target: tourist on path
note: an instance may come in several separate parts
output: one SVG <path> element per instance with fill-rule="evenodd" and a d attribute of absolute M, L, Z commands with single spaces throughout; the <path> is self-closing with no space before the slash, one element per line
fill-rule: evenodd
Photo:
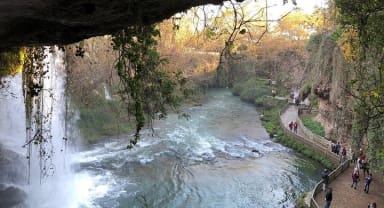
<path fill-rule="evenodd" d="M 329 188 L 326 194 L 325 199 L 325 203 L 324 208 L 330 208 L 331 203 L 332 199 L 332 188 Z"/>
<path fill-rule="evenodd" d="M 346 149 L 344 146 L 341 153 L 341 156 L 340 163 L 343 163 L 346 159 Z"/>
<path fill-rule="evenodd" d="M 367 194 L 369 190 L 369 186 L 372 180 L 372 174 L 369 174 L 365 179 L 365 185 L 364 190 Z"/>
<path fill-rule="evenodd" d="M 296 121 L 295 121 L 293 125 L 294 131 L 294 133 L 298 134 L 297 133 L 298 125 Z"/>
<path fill-rule="evenodd" d="M 341 146 L 340 143 L 341 142 L 337 142 L 335 149 L 335 153 L 338 155 L 339 155 Z"/>
<path fill-rule="evenodd" d="M 359 178 L 359 171 L 355 166 L 355 168 L 352 174 L 352 183 L 351 188 L 352 186 L 355 190 L 357 186 L 357 182 Z"/>
<path fill-rule="evenodd" d="M 322 180 L 323 178 L 323 183 L 322 190 L 325 191 L 326 191 L 329 179 L 329 174 L 328 169 L 325 168 L 321 174 Z"/>
<path fill-rule="evenodd" d="M 289 126 L 290 131 L 294 130 L 293 129 L 293 121 L 291 121 L 288 126 Z"/>

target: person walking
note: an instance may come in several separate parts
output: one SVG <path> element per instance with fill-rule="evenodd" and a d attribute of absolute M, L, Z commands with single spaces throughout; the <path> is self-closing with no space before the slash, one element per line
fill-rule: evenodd
<path fill-rule="evenodd" d="M 359 178 L 359 170 L 356 168 L 355 168 L 353 173 L 352 174 L 352 183 L 351 188 L 352 186 L 355 190 L 357 186 L 357 182 Z"/>
<path fill-rule="evenodd" d="M 356 151 L 352 150 L 351 151 L 351 160 L 352 164 L 356 164 L 357 162 L 357 155 Z"/>
<path fill-rule="evenodd" d="M 330 208 L 330 207 L 332 200 L 332 188 L 328 188 L 328 190 L 325 196 L 325 203 L 324 208 Z"/>
<path fill-rule="evenodd" d="M 367 193 L 368 195 L 369 187 L 369 186 L 372 180 L 372 174 L 370 173 L 365 179 L 365 185 L 364 189 L 365 193 Z"/>
<path fill-rule="evenodd" d="M 347 152 L 345 147 L 343 147 L 342 150 L 340 159 L 340 163 L 344 163 L 344 162 L 346 159 L 346 154 Z"/>
<path fill-rule="evenodd" d="M 296 121 L 295 121 L 293 125 L 294 131 L 294 133 L 298 134 L 297 133 L 298 125 Z"/>
<path fill-rule="evenodd" d="M 291 132 L 293 129 L 293 121 L 290 121 L 289 125 L 288 125 Z"/>
<path fill-rule="evenodd" d="M 321 176 L 323 180 L 322 190 L 324 191 L 328 190 L 327 189 L 329 178 L 329 174 L 328 169 L 325 168 L 321 174 Z"/>

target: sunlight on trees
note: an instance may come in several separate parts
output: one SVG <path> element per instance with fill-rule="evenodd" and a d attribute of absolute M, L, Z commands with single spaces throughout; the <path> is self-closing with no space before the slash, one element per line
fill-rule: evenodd
<path fill-rule="evenodd" d="M 301 50 L 311 33 L 324 28 L 324 10 L 318 9 L 314 15 L 310 16 L 299 10 L 289 11 L 280 15 L 277 19 L 276 15 L 270 15 L 270 11 L 277 5 L 269 5 L 269 1 L 248 1 L 240 2 L 230 1 L 225 3 L 221 6 L 203 6 L 193 8 L 185 13 L 181 13 L 176 15 L 169 20 L 164 21 L 160 26 L 161 36 L 160 44 L 163 52 L 169 56 L 182 53 L 206 53 L 204 54 L 216 53 L 220 54 L 217 60 L 217 86 L 231 86 L 233 81 L 233 75 L 230 68 L 226 67 L 229 62 L 238 60 L 245 56 L 254 58 L 272 56 L 287 50 Z M 173 18 L 177 19 L 177 26 L 171 25 L 175 23 Z"/>
<path fill-rule="evenodd" d="M 311 33 L 313 33 L 315 28 L 314 28 L 309 15 L 306 14 L 299 10 L 298 10 L 289 14 L 281 20 L 279 22 L 276 27 L 275 32 L 277 32 L 279 35 L 284 36 L 293 41 L 297 40 L 299 41 L 308 39 Z"/>

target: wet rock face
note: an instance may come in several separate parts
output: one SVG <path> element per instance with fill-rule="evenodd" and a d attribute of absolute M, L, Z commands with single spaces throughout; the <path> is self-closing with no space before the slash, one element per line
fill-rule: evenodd
<path fill-rule="evenodd" d="M 0 207 L 2 208 L 6 208 L 25 207 L 24 202 L 27 196 L 25 192 L 26 191 L 24 191 L 18 187 L 11 186 L 7 186 L 2 184 L 0 184 Z"/>
<path fill-rule="evenodd" d="M 20 187 L 26 184 L 27 175 L 26 174 L 26 158 L 11 150 L 7 149 L 0 144 L 0 208 L 6 208 L 23 207 L 23 204 L 26 198 L 26 193 Z"/>
<path fill-rule="evenodd" d="M 0 184 L 4 183 L 7 184 L 13 184 L 22 185 L 26 184 L 27 175 L 26 174 L 27 166 L 27 162 L 26 158 L 20 155 L 19 154 L 5 148 L 0 144 Z"/>
<path fill-rule="evenodd" d="M 64 44 L 75 42 L 90 37 L 112 33 L 129 25 L 154 23 L 169 17 L 178 12 L 184 11 L 194 6 L 206 4 L 220 4 L 224 0 L 99 0 L 95 1 L 83 0 L 57 0 L 53 1 L 39 0 L 2 0 L 0 3 L 0 48 L 5 47 L 25 45 L 41 45 Z"/>

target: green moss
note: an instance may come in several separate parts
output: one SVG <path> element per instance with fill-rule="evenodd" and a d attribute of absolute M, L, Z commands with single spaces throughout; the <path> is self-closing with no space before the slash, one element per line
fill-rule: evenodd
<path fill-rule="evenodd" d="M 337 41 L 340 39 L 344 31 L 343 30 L 339 25 L 332 33 L 330 36 L 332 40 Z"/>
<path fill-rule="evenodd" d="M 133 132 L 135 123 L 130 120 L 126 113 L 124 108 L 118 100 L 105 100 L 103 97 L 96 94 L 92 94 L 90 98 L 86 105 L 80 103 L 80 108 L 79 106 L 80 114 L 80 118 L 77 122 L 79 128 L 82 136 L 86 143 L 96 143 L 101 139 L 105 137 L 120 134 L 124 134 Z"/>
<path fill-rule="evenodd" d="M 321 35 L 320 33 L 316 33 L 312 35 L 311 35 L 309 40 L 306 46 L 307 51 L 308 50 L 311 50 L 311 48 L 318 48 L 319 44 L 320 45 L 322 38 L 321 39 Z"/>
<path fill-rule="evenodd" d="M 308 157 L 313 159 L 319 162 L 323 165 L 329 169 L 334 169 L 335 167 L 335 165 L 328 159 L 325 156 L 318 153 L 304 146 L 303 144 L 299 143 L 285 135 L 281 135 L 274 140 L 285 145 L 303 154 Z"/>
<path fill-rule="evenodd" d="M 248 102 L 255 103 L 258 105 L 262 105 L 263 101 L 261 100 L 265 99 L 265 96 L 272 96 L 272 88 L 273 90 L 274 88 L 277 92 L 277 96 L 282 95 L 286 95 L 287 90 L 280 84 L 279 83 L 275 85 L 269 85 L 269 81 L 266 79 L 261 79 L 256 77 L 252 77 L 241 81 L 238 81 L 234 86 L 232 90 L 232 93 L 237 96 L 240 96 L 241 99 Z M 269 100 L 277 100 L 271 97 L 272 98 Z"/>
<path fill-rule="evenodd" d="M 313 107 L 317 108 L 318 106 L 318 100 L 316 95 L 315 97 L 315 95 L 311 93 L 309 96 L 310 103 L 311 103 Z"/>
<path fill-rule="evenodd" d="M 256 106 L 264 110 L 268 110 L 275 109 L 287 103 L 287 101 L 285 100 L 274 99 L 273 97 L 269 97 L 263 96 L 264 97 L 260 97 L 256 98 L 254 102 Z"/>
<path fill-rule="evenodd" d="M 11 49 L 4 49 L 0 50 L 0 77 L 8 76 L 9 75 L 13 75 L 21 71 L 24 61 L 25 52 L 24 48 L 13 48 Z"/>

